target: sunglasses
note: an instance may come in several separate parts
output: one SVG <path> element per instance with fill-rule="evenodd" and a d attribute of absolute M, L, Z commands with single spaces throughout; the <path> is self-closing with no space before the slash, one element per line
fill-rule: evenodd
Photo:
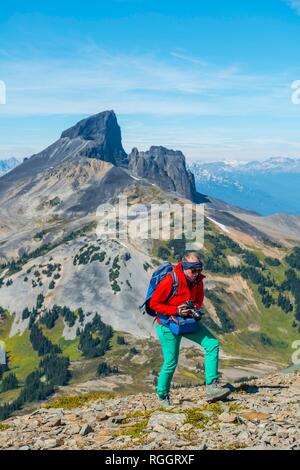
<path fill-rule="evenodd" d="M 196 269 L 191 269 L 191 273 L 194 274 L 200 274 L 202 272 L 202 268 L 194 268 Z"/>

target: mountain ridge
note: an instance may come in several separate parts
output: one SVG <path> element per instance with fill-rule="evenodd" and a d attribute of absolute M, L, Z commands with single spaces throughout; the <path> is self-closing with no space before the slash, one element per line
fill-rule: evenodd
<path fill-rule="evenodd" d="M 104 161 L 124 170 L 129 170 L 134 176 L 143 178 L 147 176 L 162 188 L 167 180 L 170 189 L 190 199 L 197 197 L 193 177 L 186 168 L 184 155 L 179 151 L 168 150 L 162 147 L 151 147 L 150 152 L 155 154 L 155 163 L 152 155 L 148 158 L 149 152 L 144 152 L 138 160 L 143 159 L 148 175 L 143 170 L 143 165 L 137 165 L 136 149 L 128 156 L 122 146 L 121 131 L 114 111 L 103 111 L 80 121 L 76 124 L 63 132 L 58 140 L 37 154 L 33 155 L 16 168 L 3 176 L 0 181 L 0 197 L 10 191 L 15 192 L 16 182 L 22 182 L 27 178 L 30 185 L 34 185 L 33 178 L 39 178 L 42 172 L 48 172 L 63 163 L 72 162 L 80 163 L 82 158 L 89 158 Z M 165 158 L 167 154 L 172 160 L 176 159 L 175 163 L 171 161 L 166 164 Z M 165 178 L 161 180 L 160 171 L 164 171 Z M 174 171 L 179 163 L 181 171 Z"/>
<path fill-rule="evenodd" d="M 12 158 L 4 159 L 0 159 L 0 177 L 2 176 L 14 168 L 22 162 L 18 159 L 14 157 L 10 157 Z"/>

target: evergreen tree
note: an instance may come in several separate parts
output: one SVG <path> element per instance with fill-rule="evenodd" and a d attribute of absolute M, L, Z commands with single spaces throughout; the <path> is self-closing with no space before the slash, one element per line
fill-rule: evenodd
<path fill-rule="evenodd" d="M 70 376 L 69 368 L 70 362 L 69 358 L 51 353 L 43 358 L 40 363 L 39 366 L 42 370 L 45 375 L 46 375 L 48 382 L 55 386 L 61 385 L 65 385 L 68 383 Z"/>
<path fill-rule="evenodd" d="M 107 376 L 111 374 L 115 374 L 119 372 L 118 369 L 118 367 L 109 365 L 105 362 L 101 362 L 98 366 L 97 371 L 97 375 L 100 376 Z"/>
<path fill-rule="evenodd" d="M 15 374 L 13 373 L 11 373 L 5 377 L 2 382 L 1 391 L 2 392 L 3 392 L 17 388 L 19 384 L 18 380 Z"/>
<path fill-rule="evenodd" d="M 125 339 L 123 336 L 117 336 L 117 344 L 120 345 L 124 345 L 126 344 Z"/>
<path fill-rule="evenodd" d="M 40 356 L 51 353 L 57 353 L 61 352 L 59 347 L 56 345 L 52 344 L 50 340 L 44 336 L 40 328 L 35 324 L 33 324 L 31 328 L 30 335 L 30 339 L 33 349 L 37 351 L 39 355 Z"/>

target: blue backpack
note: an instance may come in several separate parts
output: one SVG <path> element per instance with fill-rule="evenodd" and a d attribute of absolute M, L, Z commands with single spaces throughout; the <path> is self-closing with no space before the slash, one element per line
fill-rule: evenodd
<path fill-rule="evenodd" d="M 166 301 L 166 302 L 170 300 L 175 294 L 177 290 L 178 286 L 178 279 L 176 274 L 175 274 L 173 265 L 169 262 L 165 262 L 158 266 L 158 267 L 153 273 L 149 283 L 148 289 L 146 295 L 145 302 L 139 307 L 143 312 L 143 314 L 146 313 L 153 317 L 157 317 L 157 313 L 151 309 L 149 304 L 151 299 L 154 292 L 161 280 L 165 278 L 169 274 L 171 273 L 173 281 L 173 286 L 171 291 Z"/>
<path fill-rule="evenodd" d="M 170 329 L 175 336 L 194 332 L 197 328 L 197 324 L 196 320 L 189 318 L 185 319 L 179 316 L 173 316 L 160 314 L 152 310 L 149 304 L 154 292 L 158 285 L 168 274 L 172 274 L 173 283 L 171 291 L 165 302 L 167 302 L 176 294 L 178 287 L 178 279 L 173 266 L 170 262 L 164 262 L 153 273 L 149 283 L 145 301 L 140 307 L 144 315 L 146 313 L 151 316 L 156 318 L 158 316 L 162 324 Z"/>

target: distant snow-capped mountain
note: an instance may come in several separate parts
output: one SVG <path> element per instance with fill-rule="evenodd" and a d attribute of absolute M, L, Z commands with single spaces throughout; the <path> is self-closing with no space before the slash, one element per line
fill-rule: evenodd
<path fill-rule="evenodd" d="M 253 171 L 260 171 L 265 172 L 263 171 L 274 172 L 282 172 L 286 173 L 292 172 L 296 172 L 300 173 L 300 159 L 295 159 L 284 157 L 274 157 L 263 161 L 256 161 L 248 162 L 247 164 L 243 164 L 239 166 L 240 171 L 244 172 Z"/>
<path fill-rule="evenodd" d="M 236 161 L 206 162 L 197 161 L 190 163 L 189 168 L 195 176 L 197 190 L 203 193 L 225 200 L 229 203 L 267 215 L 277 213 L 300 214 L 300 159 L 295 159 L 283 157 L 276 157 L 261 161 L 240 162 Z"/>
<path fill-rule="evenodd" d="M 257 171 L 262 172 L 266 171 L 271 172 L 300 172 L 300 159 L 295 159 L 284 157 L 274 157 L 261 161 L 256 161 L 256 160 L 248 162 L 240 161 L 231 161 L 229 160 L 213 162 L 205 162 L 197 161 L 193 162 L 189 165 L 191 170 L 195 173 L 195 177 L 198 172 L 202 173 L 204 170 L 208 172 L 227 173 L 233 173 L 237 172 L 242 173 L 247 173 L 253 171 Z"/>
<path fill-rule="evenodd" d="M 5 160 L 1 160 L 0 158 L 0 177 L 14 168 L 21 163 L 20 160 L 17 159 L 13 157 Z"/>

